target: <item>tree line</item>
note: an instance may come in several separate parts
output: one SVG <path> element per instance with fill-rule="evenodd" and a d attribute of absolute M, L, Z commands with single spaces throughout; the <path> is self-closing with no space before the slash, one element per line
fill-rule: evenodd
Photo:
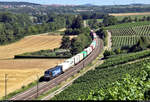
<path fill-rule="evenodd" d="M 0 45 L 6 44 L 17 41 L 25 36 L 33 34 L 37 34 L 42 33 L 54 31 L 58 29 L 63 28 L 72 23 L 72 20 L 73 16 L 67 15 L 62 15 L 50 14 L 44 18 L 44 16 L 30 17 L 29 15 L 21 14 L 14 14 L 7 12 L 1 12 L 0 15 Z M 36 23 L 40 21 L 41 24 L 38 24 Z"/>
<path fill-rule="evenodd" d="M 90 29 L 88 28 L 84 28 L 83 25 L 83 20 L 81 16 L 79 14 L 78 16 L 74 18 L 72 22 L 65 32 L 65 34 L 62 39 L 61 47 L 59 48 L 70 49 L 71 54 L 74 55 L 82 51 L 84 50 L 82 49 L 84 49 L 89 46 L 89 45 L 92 41 L 92 38 L 90 34 Z M 68 36 L 69 35 L 78 35 L 78 36 L 70 40 Z"/>

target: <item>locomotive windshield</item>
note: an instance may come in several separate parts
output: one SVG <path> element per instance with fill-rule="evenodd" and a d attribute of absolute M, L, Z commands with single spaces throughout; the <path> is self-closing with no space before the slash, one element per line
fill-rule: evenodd
<path fill-rule="evenodd" d="M 49 74 L 49 71 L 45 71 L 45 74 Z"/>

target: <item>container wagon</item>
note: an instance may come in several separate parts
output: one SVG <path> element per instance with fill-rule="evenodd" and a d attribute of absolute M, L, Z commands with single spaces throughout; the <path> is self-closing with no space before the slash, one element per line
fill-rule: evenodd
<path fill-rule="evenodd" d="M 62 63 L 51 69 L 46 70 L 44 74 L 44 78 L 47 79 L 51 79 L 56 77 L 64 72 L 70 68 L 77 64 L 85 58 L 95 49 L 97 42 L 97 35 L 96 34 L 92 29 L 91 32 L 93 40 L 89 47 L 83 50 L 83 51 L 76 55 L 71 58 L 70 58 L 66 60 Z"/>

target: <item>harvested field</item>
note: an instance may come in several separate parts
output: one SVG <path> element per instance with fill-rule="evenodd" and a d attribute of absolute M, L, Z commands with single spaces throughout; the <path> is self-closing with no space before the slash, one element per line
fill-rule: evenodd
<path fill-rule="evenodd" d="M 7 86 L 8 88 L 7 93 L 9 93 L 15 91 L 16 89 L 20 89 L 23 86 L 25 86 L 30 83 L 34 81 L 35 79 L 36 81 L 36 75 L 38 74 L 40 76 L 44 75 L 44 72 L 45 70 L 53 67 L 59 63 L 63 62 L 65 60 L 63 59 L 33 59 L 29 59 L 23 60 L 25 59 L 19 59 L 15 60 L 11 59 L 13 60 L 0 60 L 0 66 L 1 64 L 0 69 L 0 97 L 4 96 L 5 86 L 4 82 L 5 80 L 4 81 L 5 74 L 8 74 L 8 81 Z"/>
<path fill-rule="evenodd" d="M 142 13 L 113 13 L 108 15 L 117 16 L 126 16 L 139 15 L 150 15 L 150 12 L 146 12 Z"/>
<path fill-rule="evenodd" d="M 27 52 L 32 52 L 42 50 L 58 48 L 60 45 L 62 36 L 57 36 L 48 35 L 48 33 L 43 34 L 28 36 L 19 41 L 8 45 L 0 46 L 0 97 L 4 96 L 5 86 L 4 81 L 5 74 L 8 74 L 7 93 L 9 93 L 21 88 L 23 86 L 25 86 L 34 81 L 37 79 L 36 77 L 37 73 L 40 77 L 44 75 L 44 71 L 47 69 L 51 68 L 64 61 L 64 59 L 13 59 L 14 55 L 21 54 Z M 70 38 L 77 37 L 75 36 L 71 36 Z"/>
<path fill-rule="evenodd" d="M 13 58 L 15 54 L 16 55 L 21 54 L 27 52 L 32 52 L 41 50 L 52 49 L 59 47 L 61 43 L 61 40 L 62 36 L 53 36 L 45 34 L 43 35 L 38 35 L 28 36 L 21 40 L 15 43 L 10 44 L 8 45 L 0 46 L 0 59 L 4 59 Z"/>

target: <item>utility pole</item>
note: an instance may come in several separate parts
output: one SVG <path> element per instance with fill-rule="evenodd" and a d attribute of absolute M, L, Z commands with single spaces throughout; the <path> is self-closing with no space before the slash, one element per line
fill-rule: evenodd
<path fill-rule="evenodd" d="M 39 82 L 39 77 L 37 73 L 37 98 L 38 96 L 38 88 L 39 84 L 38 86 Z"/>
<path fill-rule="evenodd" d="M 7 97 L 7 74 L 5 74 L 5 101 Z"/>

